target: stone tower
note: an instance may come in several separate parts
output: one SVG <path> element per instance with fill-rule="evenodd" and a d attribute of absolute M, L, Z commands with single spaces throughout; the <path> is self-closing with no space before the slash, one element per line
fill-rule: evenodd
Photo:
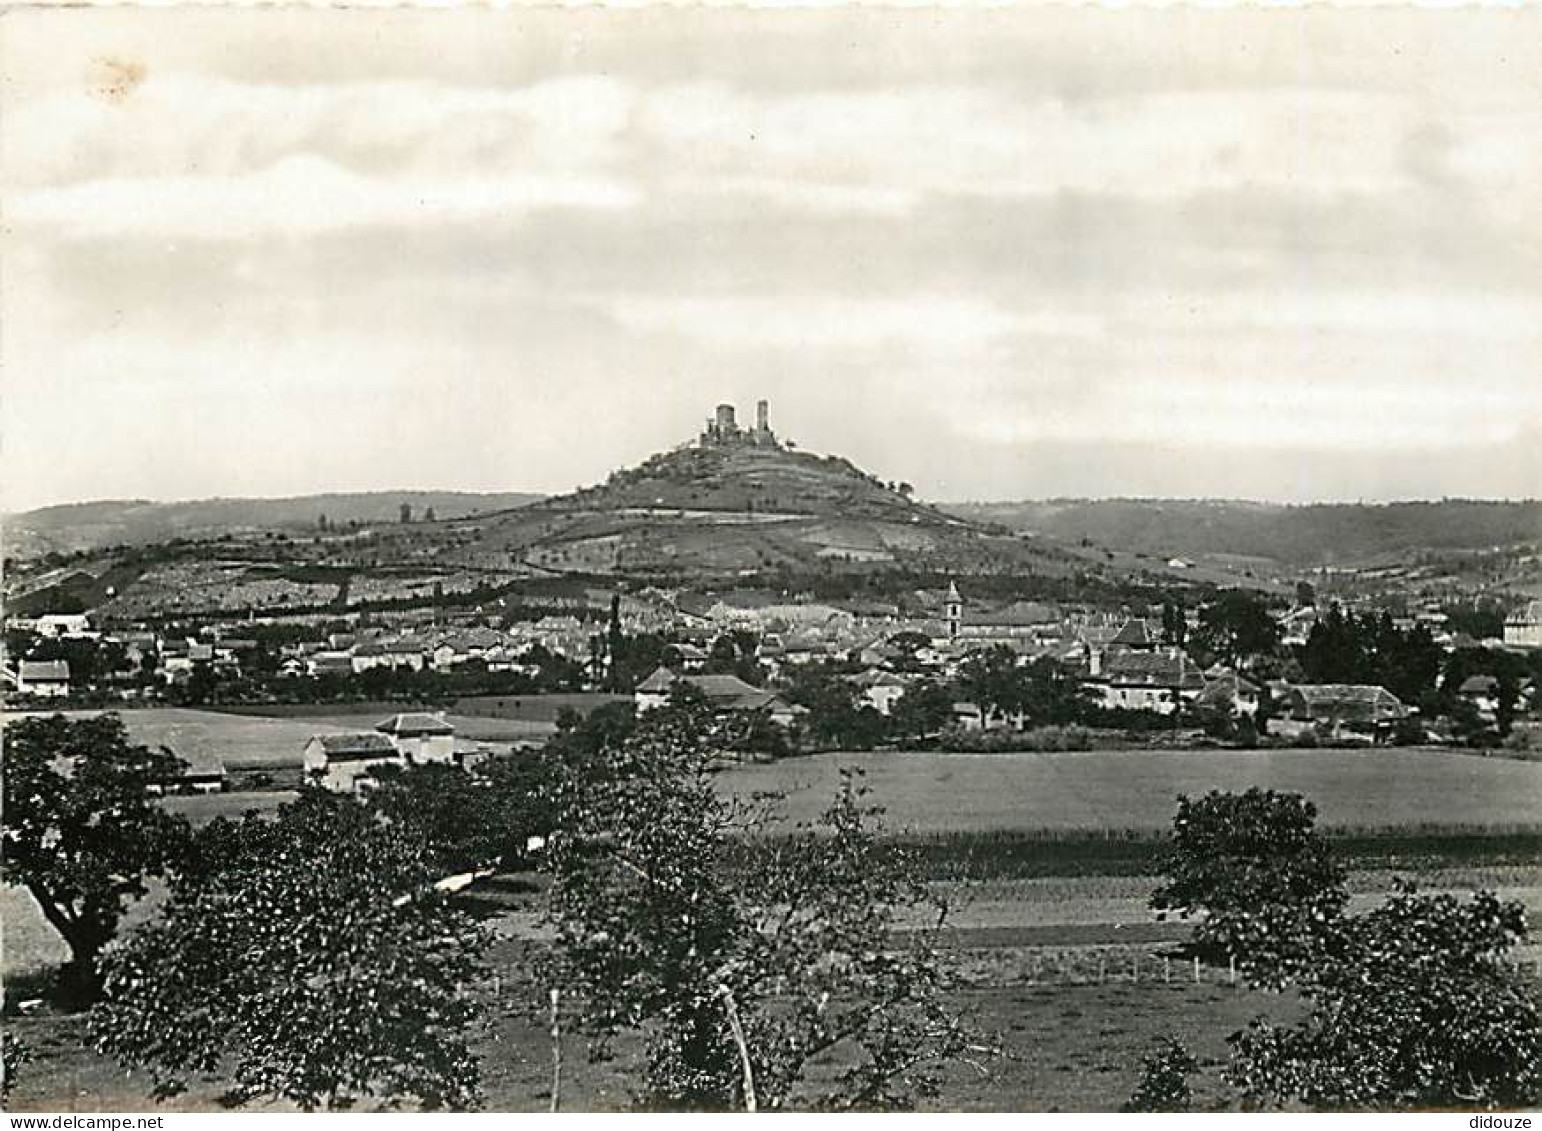
<path fill-rule="evenodd" d="M 963 600 L 955 582 L 950 581 L 949 587 L 945 601 L 945 615 L 949 640 L 956 640 L 962 628 Z"/>

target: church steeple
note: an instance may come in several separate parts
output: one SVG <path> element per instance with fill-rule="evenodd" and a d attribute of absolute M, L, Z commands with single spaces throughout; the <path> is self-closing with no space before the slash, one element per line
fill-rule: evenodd
<path fill-rule="evenodd" d="M 945 613 L 949 640 L 955 640 L 961 631 L 963 610 L 963 600 L 955 582 L 951 580 L 945 601 Z"/>

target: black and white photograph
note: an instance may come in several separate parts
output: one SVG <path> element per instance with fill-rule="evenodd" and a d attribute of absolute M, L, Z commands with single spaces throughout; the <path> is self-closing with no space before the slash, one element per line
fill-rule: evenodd
<path fill-rule="evenodd" d="M 0 873 L 1 1097 L 9 1127 L 173 1128 L 242 1113 L 938 1113 L 1450 1113 L 1451 1128 L 1525 1128 L 1542 1098 L 1542 494 L 1542 5 L 649 4 L 573 5 L 6 5 L 0 13 L 0 663 L 4 696 Z"/>

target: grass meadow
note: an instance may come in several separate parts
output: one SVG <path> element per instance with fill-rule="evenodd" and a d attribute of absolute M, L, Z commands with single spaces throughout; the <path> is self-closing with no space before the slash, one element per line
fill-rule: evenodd
<path fill-rule="evenodd" d="M 1214 789 L 1240 791 L 1254 786 L 1303 793 L 1319 807 L 1319 827 L 1332 834 L 1471 833 L 1480 835 L 1542 833 L 1542 764 L 1426 749 L 1385 748 L 1360 750 L 1182 751 L 1131 750 L 1020 754 L 897 753 L 823 754 L 731 768 L 720 775 L 723 788 L 741 797 L 772 790 L 786 795 L 785 819 L 793 823 L 815 819 L 838 790 L 843 770 L 857 771 L 894 832 L 907 837 L 935 838 L 958 834 L 1079 834 L 1112 839 L 1143 839 L 1170 827 L 1178 794 L 1199 795 Z"/>

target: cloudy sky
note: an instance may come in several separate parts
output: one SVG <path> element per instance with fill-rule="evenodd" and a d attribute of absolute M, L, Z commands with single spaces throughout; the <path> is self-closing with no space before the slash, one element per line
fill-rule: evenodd
<path fill-rule="evenodd" d="M 809 449 L 840 452 L 937 500 L 1121 494 L 1319 499 L 1542 495 L 1542 11 L 891 10 L 887 11 L 10 11 L 0 23 L 3 274 L 0 278 L 3 507 L 101 497 L 173 498 L 395 487 L 566 490 L 693 434 L 716 401 L 770 398 L 774 425 Z"/>

